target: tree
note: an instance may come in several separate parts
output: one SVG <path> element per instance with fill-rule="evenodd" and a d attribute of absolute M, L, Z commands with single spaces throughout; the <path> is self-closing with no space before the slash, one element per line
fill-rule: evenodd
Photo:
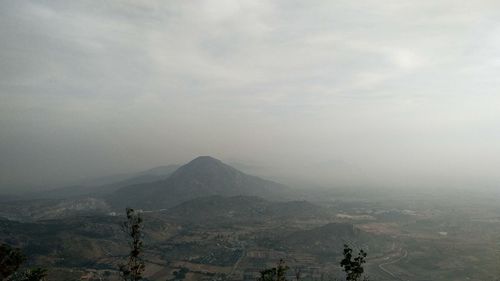
<path fill-rule="evenodd" d="M 131 208 L 127 208 L 126 211 L 127 220 L 122 225 L 122 229 L 127 235 L 132 240 L 129 242 L 130 250 L 128 258 L 127 263 L 121 264 L 119 269 L 121 274 L 122 279 L 126 281 L 137 281 L 142 279 L 142 274 L 145 270 L 145 266 L 144 262 L 141 257 L 143 246 L 142 237 L 143 221 L 140 213 Z"/>
<path fill-rule="evenodd" d="M 0 280 L 17 281 L 40 281 L 44 280 L 47 275 L 47 270 L 42 268 L 38 268 L 28 269 L 19 273 L 18 270 L 22 264 L 26 261 L 26 256 L 22 253 L 20 249 L 14 248 L 7 244 L 2 244 L 0 247 Z"/>
<path fill-rule="evenodd" d="M 299 281 L 301 278 L 302 271 L 300 267 L 295 267 L 294 270 L 296 281 Z"/>
<path fill-rule="evenodd" d="M 346 274 L 346 281 L 356 281 L 360 280 L 364 272 L 363 264 L 366 262 L 367 253 L 361 249 L 358 254 L 358 256 L 353 259 L 353 253 L 352 255 L 353 250 L 345 243 L 343 253 L 344 257 L 340 263 L 340 265 L 343 269 Z M 366 278 L 363 280 L 367 280 Z"/>
<path fill-rule="evenodd" d="M 16 273 L 10 278 L 9 277 L 8 281 L 43 281 L 47 275 L 47 270 L 42 268 L 32 268 L 34 269 L 29 269 L 25 271 Z"/>
<path fill-rule="evenodd" d="M 3 280 L 15 273 L 21 265 L 21 264 L 25 262 L 26 258 L 23 254 L 20 249 L 14 248 L 7 244 L 2 244 L 0 247 L 0 280 Z"/>
<path fill-rule="evenodd" d="M 22 281 L 38 281 L 45 280 L 45 278 L 47 275 L 47 269 L 41 268 L 34 268 L 26 271 L 24 280 Z"/>
<path fill-rule="evenodd" d="M 258 279 L 258 281 L 287 281 L 286 278 L 286 273 L 289 268 L 285 263 L 283 259 L 280 259 L 280 260 L 277 266 L 272 268 L 266 269 L 260 272 L 261 276 Z"/>
<path fill-rule="evenodd" d="M 180 267 L 182 268 L 178 271 L 175 271 L 172 273 L 174 277 L 173 279 L 176 280 L 181 280 L 185 279 L 186 275 L 189 271 L 189 269 L 184 267 Z"/>

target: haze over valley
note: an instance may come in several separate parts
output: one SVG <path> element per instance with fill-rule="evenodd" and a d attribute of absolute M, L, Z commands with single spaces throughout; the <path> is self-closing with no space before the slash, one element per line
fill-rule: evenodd
<path fill-rule="evenodd" d="M 0 281 L 76 280 L 169 281 L 336 281 L 341 280 L 500 281 L 500 79 L 500 2 L 486 0 L 470 1 L 390 1 L 293 1 L 225 0 L 188 1 L 126 0 L 94 1 L 0 1 Z"/>
<path fill-rule="evenodd" d="M 461 280 L 464 276 L 470 280 L 492 280 L 497 276 L 498 234 L 500 229 L 499 208 L 497 201 L 481 197 L 442 196 L 437 191 L 431 198 L 424 193 L 407 194 L 386 190 L 371 191 L 352 189 L 298 189 L 244 173 L 210 156 L 200 156 L 181 166 L 165 166 L 137 173 L 97 186 L 70 186 L 2 202 L 0 206 L 0 240 L 22 248 L 30 256 L 30 263 L 49 268 L 50 280 L 63 280 L 83 278 L 118 280 L 117 264 L 126 254 L 127 244 L 119 226 L 123 219 L 125 206 L 143 210 L 145 241 L 144 259 L 148 269 L 144 276 L 150 280 L 169 280 L 175 271 L 184 270 L 189 280 L 204 280 L 215 278 L 233 280 L 254 280 L 262 269 L 273 266 L 278 259 L 285 259 L 289 265 L 302 270 L 304 279 L 317 280 L 328 278 L 343 278 L 337 263 L 344 243 L 369 251 L 367 271 L 373 280 L 396 280 L 403 277 L 412 280 Z"/>

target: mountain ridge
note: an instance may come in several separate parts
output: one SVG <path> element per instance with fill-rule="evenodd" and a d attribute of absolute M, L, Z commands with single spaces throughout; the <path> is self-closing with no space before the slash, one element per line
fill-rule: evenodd
<path fill-rule="evenodd" d="M 113 192 L 123 187 L 131 185 L 152 182 L 164 179 L 168 177 L 176 171 L 181 166 L 177 165 L 165 165 L 148 169 L 140 172 L 111 176 L 100 179 L 90 180 L 77 185 L 66 186 L 43 191 L 28 195 L 28 198 L 33 199 L 56 199 L 87 196 L 103 196 Z"/>

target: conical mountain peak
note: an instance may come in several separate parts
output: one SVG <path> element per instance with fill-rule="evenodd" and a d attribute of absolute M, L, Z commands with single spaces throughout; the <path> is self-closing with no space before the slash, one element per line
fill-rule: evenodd
<path fill-rule="evenodd" d="M 221 196 L 237 196 L 241 195 L 250 196 L 258 196 L 268 198 L 281 198 L 286 188 L 282 185 L 243 173 L 219 160 L 209 156 L 199 156 L 175 171 L 170 177 L 165 180 L 142 185 L 137 185 L 125 188 L 115 193 L 113 201 L 124 202 L 128 202 L 147 208 L 167 208 L 185 201 L 200 197 L 216 195 Z"/>
<path fill-rule="evenodd" d="M 222 161 L 217 159 L 210 156 L 200 156 L 192 160 L 184 166 L 200 166 L 221 165 L 225 165 Z"/>

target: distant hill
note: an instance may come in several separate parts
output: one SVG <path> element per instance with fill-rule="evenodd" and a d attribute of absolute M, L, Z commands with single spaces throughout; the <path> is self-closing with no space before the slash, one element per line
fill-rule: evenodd
<path fill-rule="evenodd" d="M 179 168 L 179 165 L 169 165 L 165 166 L 161 166 L 136 173 L 123 174 L 85 181 L 78 185 L 70 186 L 39 192 L 28 197 L 35 199 L 54 199 L 75 197 L 84 196 L 100 196 L 109 194 L 121 188 L 126 186 L 145 183 L 158 181 L 167 178 Z"/>
<path fill-rule="evenodd" d="M 108 214 L 111 210 L 107 203 L 102 198 L 84 197 L 77 197 L 79 198 L 63 199 L 46 199 L 24 200 L 11 201 L 0 204 L 0 216 L 11 220 L 22 221 L 31 221 L 51 219 L 56 219 L 74 216 L 82 216 L 100 214 Z"/>
<path fill-rule="evenodd" d="M 241 196 L 225 197 L 216 195 L 212 196 L 198 198 L 184 202 L 164 212 L 165 215 L 190 222 L 205 223 L 215 223 L 231 221 L 241 221 L 273 219 L 316 219 L 327 218 L 329 213 L 327 209 L 306 201 L 292 201 L 284 202 L 268 201 L 256 196 Z"/>
<path fill-rule="evenodd" d="M 137 208 L 150 209 L 157 209 L 168 208 L 189 200 L 196 198 L 214 195 L 227 196 L 236 196 L 240 195 L 253 196 L 258 196 L 270 199 L 283 199 L 287 196 L 288 188 L 281 184 L 266 180 L 243 173 L 217 159 L 207 156 L 202 156 L 193 160 L 175 171 L 171 176 L 166 179 L 154 182 L 123 187 L 106 197 L 111 204 L 119 209 L 128 206 Z"/>

